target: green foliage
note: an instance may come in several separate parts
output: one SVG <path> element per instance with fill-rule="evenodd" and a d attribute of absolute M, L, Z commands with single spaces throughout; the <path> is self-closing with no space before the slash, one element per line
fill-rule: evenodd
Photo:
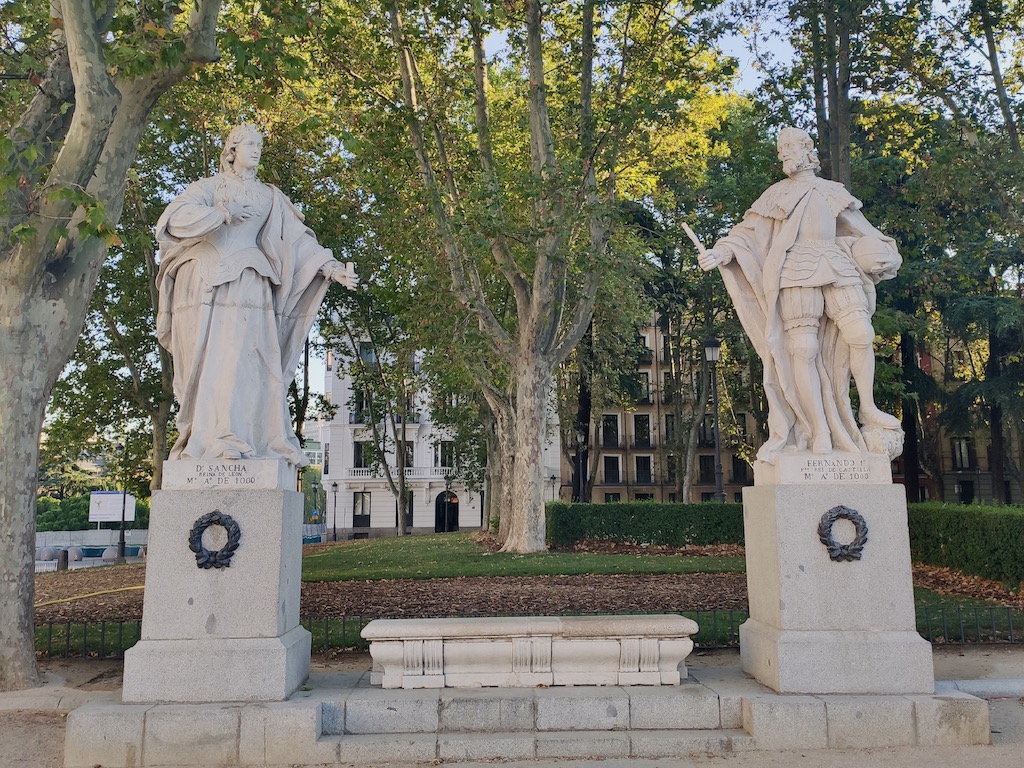
<path fill-rule="evenodd" d="M 743 544 L 742 505 L 709 503 L 693 504 L 665 504 L 646 502 L 603 504 L 569 504 L 554 502 L 548 505 L 548 540 L 552 546 L 567 546 L 586 540 L 600 540 L 675 546 L 726 543 Z"/>
<path fill-rule="evenodd" d="M 59 500 L 51 497 L 40 497 L 37 501 L 36 526 L 37 531 L 70 531 L 91 529 L 95 524 L 89 522 L 90 494 L 83 494 Z M 136 498 L 135 521 L 126 521 L 126 529 L 147 529 L 149 524 L 150 503 L 148 499 Z M 118 527 L 120 523 L 104 523 L 104 527 Z"/>
<path fill-rule="evenodd" d="M 307 581 L 330 581 L 402 578 L 456 578 L 462 576 L 521 576 L 641 573 L 743 572 L 744 558 L 672 557 L 658 555 L 640 556 L 558 552 L 544 552 L 526 555 L 492 552 L 477 544 L 468 532 L 361 540 L 323 550 L 303 558 L 303 579 Z"/>
<path fill-rule="evenodd" d="M 1018 588 L 1024 581 L 1024 558 L 1020 555 L 1024 548 L 1024 507 L 967 506 L 936 503 L 911 504 L 908 509 L 912 560 L 919 562 L 958 569 L 966 573 L 1004 582 L 1012 588 Z"/>
<path fill-rule="evenodd" d="M 38 531 L 87 530 L 91 527 L 88 520 L 89 504 L 89 495 L 83 495 L 59 500 L 49 497 L 42 497 L 37 500 L 37 508 L 36 527 Z"/>

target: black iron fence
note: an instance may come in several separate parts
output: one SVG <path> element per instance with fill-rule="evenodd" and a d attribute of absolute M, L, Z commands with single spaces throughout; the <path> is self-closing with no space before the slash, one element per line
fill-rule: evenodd
<path fill-rule="evenodd" d="M 998 606 L 956 606 L 928 605 L 917 607 L 917 629 L 924 638 L 934 644 L 1024 644 L 1024 611 Z M 122 658 L 125 651 L 137 642 L 141 634 L 141 622 L 108 620 L 89 622 L 51 622 L 36 626 L 36 652 L 41 657 L 90 657 L 102 659 Z M 339 617 L 302 617 L 301 624 L 311 632 L 313 652 L 350 649 L 365 650 L 368 646 L 359 633 L 374 616 L 351 615 Z M 748 616 L 746 611 L 680 611 L 698 623 L 699 630 L 693 638 L 697 647 L 705 649 L 739 647 L 739 627 Z"/>

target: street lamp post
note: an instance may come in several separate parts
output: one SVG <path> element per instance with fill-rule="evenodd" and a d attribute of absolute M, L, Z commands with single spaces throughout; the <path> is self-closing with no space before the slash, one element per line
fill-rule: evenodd
<path fill-rule="evenodd" d="M 726 501 L 723 483 L 723 474 L 721 456 L 721 445 L 719 419 L 719 403 L 717 379 L 717 364 L 720 358 L 721 350 L 721 342 L 715 337 L 709 337 L 704 344 L 705 358 L 711 365 L 711 374 L 712 388 L 715 455 L 715 482 L 716 486 L 715 499 L 722 504 Z"/>
<path fill-rule="evenodd" d="M 126 499 L 127 493 L 126 480 L 124 470 L 124 458 L 125 446 L 122 444 L 118 444 L 117 449 L 119 457 L 121 461 L 120 471 L 122 484 L 122 505 L 117 552 L 115 563 L 122 564 L 125 562 L 125 531 Z"/>
<path fill-rule="evenodd" d="M 555 488 L 557 479 L 557 475 L 551 475 L 549 479 L 551 484 L 552 492 L 552 501 L 556 500 L 555 499 Z"/>
<path fill-rule="evenodd" d="M 337 541 L 337 499 L 338 483 L 333 481 L 331 485 L 333 497 L 333 508 L 332 537 L 332 541 Z"/>
<path fill-rule="evenodd" d="M 122 482 L 122 505 L 116 563 L 125 563 L 125 530 L 126 500 L 127 492 L 126 483 Z"/>
<path fill-rule="evenodd" d="M 316 480 L 312 480 L 311 486 L 313 494 L 312 513 L 315 513 L 316 518 L 315 522 L 318 524 L 320 522 L 319 495 L 320 483 Z"/>
<path fill-rule="evenodd" d="M 586 502 L 587 472 L 587 447 L 586 442 L 588 435 L 587 430 L 578 426 L 577 433 L 576 468 L 576 484 L 574 488 L 575 497 L 574 501 L 582 503 Z"/>

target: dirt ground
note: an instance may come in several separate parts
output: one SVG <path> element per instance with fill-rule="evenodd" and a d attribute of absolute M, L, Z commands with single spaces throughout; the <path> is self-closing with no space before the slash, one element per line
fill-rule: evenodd
<path fill-rule="evenodd" d="M 455 615 L 467 616 L 518 613 L 545 613 L 658 612 L 688 610 L 745 610 L 747 606 L 746 583 L 744 574 L 699 573 L 672 575 L 547 576 L 530 577 L 470 577 L 422 580 L 408 579 L 302 583 L 301 614 L 308 617 L 362 616 L 404 618 Z M 106 619 L 139 620 L 142 614 L 145 563 L 41 573 L 36 576 L 36 623 Z M 1002 606 L 1024 609 L 1024 589 L 1013 594 L 1000 583 L 933 566 L 914 565 L 914 584 L 947 596 L 989 600 Z M 590 545 L 588 551 L 677 555 L 743 555 L 742 548 L 737 546 L 683 549 Z M 313 547 L 346 546 L 342 543 Z"/>

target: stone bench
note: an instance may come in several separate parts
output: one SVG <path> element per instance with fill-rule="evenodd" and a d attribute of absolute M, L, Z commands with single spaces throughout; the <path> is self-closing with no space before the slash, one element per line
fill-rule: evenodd
<path fill-rule="evenodd" d="M 676 685 L 687 675 L 684 661 L 694 646 L 690 638 L 698 629 L 696 622 L 676 614 L 558 617 L 449 618 L 439 619 L 388 619 L 371 621 L 362 631 L 362 637 L 369 641 L 373 666 L 370 683 L 385 688 L 520 687 L 576 685 Z"/>

